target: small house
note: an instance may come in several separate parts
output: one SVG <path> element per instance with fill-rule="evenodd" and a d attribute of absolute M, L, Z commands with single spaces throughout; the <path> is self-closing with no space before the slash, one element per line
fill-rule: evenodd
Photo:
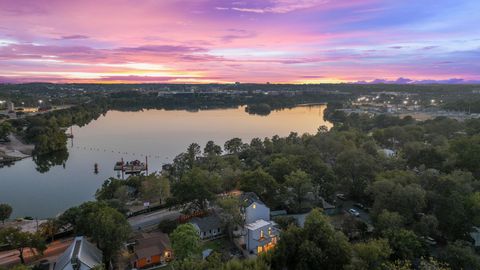
<path fill-rule="evenodd" d="M 134 244 L 133 249 L 134 254 L 131 260 L 131 265 L 135 268 L 140 269 L 165 264 L 173 259 L 173 253 L 168 235 L 162 232 L 158 231 L 157 232 L 147 233 L 143 233 L 136 239 Z"/>
<path fill-rule="evenodd" d="M 203 240 L 219 238 L 224 236 L 224 230 L 222 226 L 221 220 L 218 215 L 214 213 L 214 214 L 204 217 L 196 217 L 191 219 L 190 223 L 194 226 L 198 233 L 199 237 Z"/>

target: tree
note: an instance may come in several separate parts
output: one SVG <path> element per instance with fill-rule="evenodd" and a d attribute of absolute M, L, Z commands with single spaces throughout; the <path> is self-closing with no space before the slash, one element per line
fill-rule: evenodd
<path fill-rule="evenodd" d="M 22 264 L 19 264 L 8 268 L 8 270 L 31 270 L 29 269 L 32 269 L 27 266 Z M 1 268 L 0 266 L 0 270 L 7 270 L 6 268 Z"/>
<path fill-rule="evenodd" d="M 399 229 L 397 230 L 390 230 L 386 231 L 385 235 L 388 240 L 393 252 L 392 256 L 396 259 L 405 260 L 411 260 L 415 258 L 421 257 L 424 253 L 424 248 L 421 242 L 414 232 L 404 229 Z"/>
<path fill-rule="evenodd" d="M 454 269 L 480 269 L 480 256 L 476 254 L 474 250 L 469 243 L 462 241 L 455 241 L 455 242 L 448 244 L 444 252 L 442 252 L 441 257 Z"/>
<path fill-rule="evenodd" d="M 353 262 L 354 268 L 360 270 L 381 269 L 383 264 L 388 261 L 389 256 L 393 253 L 388 243 L 388 240 L 380 238 L 382 239 L 377 239 L 371 240 L 367 242 L 362 242 L 354 244 L 353 247 L 355 258 Z"/>
<path fill-rule="evenodd" d="M 197 158 L 201 153 L 201 147 L 197 143 L 193 143 L 189 145 L 187 149 L 187 158 L 190 169 L 191 167 L 192 169 Z"/>
<path fill-rule="evenodd" d="M 396 212 L 391 212 L 387 210 L 384 210 L 377 216 L 376 221 L 376 228 L 380 233 L 389 229 L 393 229 L 393 230 L 402 228 L 404 224 L 404 219 L 401 215 Z"/>
<path fill-rule="evenodd" d="M 467 209 L 471 218 L 472 222 L 475 226 L 480 226 L 480 192 L 475 192 L 468 197 L 467 202 Z"/>
<path fill-rule="evenodd" d="M 233 238 L 233 232 L 237 226 L 241 226 L 243 221 L 242 213 L 240 211 L 240 201 L 236 198 L 230 197 L 226 197 L 217 201 L 218 206 L 223 210 L 219 214 L 221 220 L 223 224 L 227 229 L 229 237 L 232 241 Z"/>
<path fill-rule="evenodd" d="M 385 209 L 389 211 L 399 213 L 408 223 L 412 223 L 416 214 L 422 212 L 426 205 L 426 191 L 419 185 L 414 182 L 417 181 L 416 176 L 412 173 L 401 171 L 388 171 L 378 175 L 375 182 L 370 185 L 367 190 L 374 197 L 373 214 L 376 215 Z"/>
<path fill-rule="evenodd" d="M 208 141 L 205 146 L 204 151 L 204 156 L 216 156 L 221 155 L 222 151 L 222 150 L 221 146 L 215 144 L 214 141 Z"/>
<path fill-rule="evenodd" d="M 189 224 L 183 224 L 179 226 L 174 230 L 170 236 L 172 242 L 172 246 L 176 258 L 181 261 L 190 258 L 197 258 L 200 254 L 200 239 L 198 234 L 195 228 L 192 224 L 188 223 Z"/>
<path fill-rule="evenodd" d="M 242 174 L 240 178 L 240 189 L 244 191 L 254 192 L 258 195 L 269 205 L 273 205 L 277 204 L 275 197 L 278 185 L 274 178 L 269 174 L 262 169 L 260 168 L 253 171 L 247 171 Z"/>
<path fill-rule="evenodd" d="M 270 164 L 268 167 L 268 173 L 274 177 L 277 182 L 282 183 L 285 181 L 285 177 L 295 170 L 296 167 L 292 160 L 282 156 L 282 157 L 275 158 Z"/>
<path fill-rule="evenodd" d="M 188 206 L 194 210 L 205 210 L 207 207 L 207 203 L 215 198 L 215 194 L 220 192 L 220 180 L 217 175 L 213 175 L 204 170 L 202 170 L 197 167 L 188 172 L 177 182 L 173 184 L 172 189 L 173 197 L 180 203 L 190 205 Z"/>
<path fill-rule="evenodd" d="M 452 142 L 450 150 L 454 153 L 457 167 L 466 169 L 473 173 L 476 177 L 480 177 L 480 170 L 478 165 L 480 162 L 480 135 L 476 135 L 471 137 L 462 137 L 457 139 Z"/>
<path fill-rule="evenodd" d="M 433 215 L 423 215 L 420 219 L 415 225 L 414 228 L 415 228 L 415 232 L 419 234 L 419 235 L 428 236 L 436 235 L 438 232 L 438 222 L 437 218 Z"/>
<path fill-rule="evenodd" d="M 229 154 L 238 154 L 241 150 L 243 146 L 243 143 L 241 139 L 239 138 L 234 138 L 225 142 L 224 147 L 225 151 Z"/>
<path fill-rule="evenodd" d="M 79 206 L 70 208 L 59 217 L 59 222 L 64 226 L 71 225 L 76 233 L 91 237 L 97 245 L 103 252 L 105 265 L 107 265 L 118 250 L 122 247 L 123 243 L 127 240 L 131 232 L 131 228 L 124 215 L 123 215 L 115 209 L 111 207 L 106 203 L 102 201 L 100 202 L 86 202 Z"/>
<path fill-rule="evenodd" d="M 13 129 L 13 128 L 10 122 L 4 121 L 6 122 L 0 123 L 0 139 L 6 139 L 10 133 Z"/>
<path fill-rule="evenodd" d="M 54 218 L 50 218 L 45 222 L 41 224 L 40 225 L 39 227 L 41 234 L 47 238 L 51 239 L 53 241 L 55 236 L 58 232 L 60 228 L 60 224 L 58 220 Z"/>
<path fill-rule="evenodd" d="M 45 242 L 43 238 L 38 234 L 26 232 L 21 231 L 20 228 L 12 228 L 11 227 L 0 230 L 0 242 L 8 245 L 19 252 L 19 257 L 22 264 L 25 264 L 25 261 L 23 253 L 25 248 L 29 248 L 35 250 L 41 254 L 45 251 L 47 247 Z"/>
<path fill-rule="evenodd" d="M 308 174 L 301 170 L 298 170 L 291 173 L 285 177 L 286 181 L 285 180 L 285 185 L 287 188 L 287 192 L 289 200 L 293 203 L 293 208 L 297 210 L 297 211 L 301 209 L 303 205 L 302 204 L 305 200 L 308 193 L 313 192 L 313 187 L 311 179 Z"/>
<path fill-rule="evenodd" d="M 164 202 L 171 196 L 170 191 L 170 183 L 167 177 L 151 174 L 143 181 L 142 181 L 140 189 L 140 194 L 143 200 L 152 202 L 159 200 L 160 203 Z"/>
<path fill-rule="evenodd" d="M 90 213 L 88 219 L 91 224 L 91 230 L 89 234 L 103 252 L 105 265 L 108 265 L 116 252 L 122 247 L 124 242 L 128 239 L 131 231 L 131 228 L 125 217 L 120 213 L 114 209 L 109 207 L 102 207 L 97 211 Z"/>
<path fill-rule="evenodd" d="M 346 186 L 349 190 L 351 195 L 355 198 L 360 198 L 364 196 L 364 191 L 367 186 L 373 178 L 376 167 L 375 162 L 371 156 L 367 154 L 360 150 L 355 149 L 351 150 L 347 150 L 338 155 L 335 170 L 340 177 L 344 180 Z"/>
<path fill-rule="evenodd" d="M 112 177 L 106 180 L 105 180 L 101 187 L 96 191 L 95 196 L 97 200 L 108 200 L 116 198 L 115 196 L 118 189 L 123 186 L 125 185 L 125 181 L 118 179 L 112 178 Z"/>
<path fill-rule="evenodd" d="M 316 269 L 320 270 L 325 269 L 343 269 L 351 262 L 351 248 L 346 238 L 342 233 L 335 230 L 324 215 L 318 209 L 314 209 L 306 218 L 304 229 L 294 226 L 290 226 L 287 230 L 283 232 L 273 253 L 272 258 L 272 269 Z"/>
<path fill-rule="evenodd" d="M 10 217 L 10 216 L 13 210 L 11 206 L 7 204 L 0 204 L 0 219 L 4 225 L 5 221 L 6 220 Z"/>

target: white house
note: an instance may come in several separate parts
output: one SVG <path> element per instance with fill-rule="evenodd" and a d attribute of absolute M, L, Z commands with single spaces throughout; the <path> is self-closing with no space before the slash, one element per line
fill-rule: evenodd
<path fill-rule="evenodd" d="M 242 194 L 241 198 L 243 205 L 243 211 L 245 220 L 245 224 L 252 223 L 260 219 L 266 220 L 266 221 L 270 220 L 270 210 L 259 198 L 255 193 L 251 192 L 247 192 Z"/>
<path fill-rule="evenodd" d="M 255 254 L 257 255 L 273 248 L 277 244 L 279 232 L 274 222 L 270 220 L 270 210 L 258 197 L 255 193 L 250 192 L 242 194 L 241 199 L 243 203 L 243 211 L 245 219 L 244 238 L 246 249 L 250 254 Z"/>
<path fill-rule="evenodd" d="M 245 226 L 247 232 L 245 241 L 247 251 L 254 254 L 259 254 L 267 251 L 271 249 L 276 245 L 278 238 L 278 234 L 279 234 L 274 222 L 262 220 L 264 219 L 261 219 L 256 221 Z"/>
<path fill-rule="evenodd" d="M 65 252 L 61 256 L 54 265 L 53 270 L 88 270 L 93 268 L 98 265 L 101 265 L 103 256 L 102 251 L 101 251 L 83 237 L 76 237 L 73 242 Z"/>

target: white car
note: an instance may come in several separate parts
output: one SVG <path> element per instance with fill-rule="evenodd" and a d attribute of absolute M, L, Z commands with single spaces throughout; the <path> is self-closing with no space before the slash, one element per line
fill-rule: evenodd
<path fill-rule="evenodd" d="M 347 211 L 352 215 L 356 217 L 359 217 L 360 215 L 360 213 L 355 209 L 352 208 Z"/>

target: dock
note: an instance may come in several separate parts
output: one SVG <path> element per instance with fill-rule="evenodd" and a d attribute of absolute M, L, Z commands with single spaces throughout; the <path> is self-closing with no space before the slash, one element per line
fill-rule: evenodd
<path fill-rule="evenodd" d="M 124 174 L 139 174 L 145 171 L 148 175 L 148 161 L 147 157 L 145 163 L 138 160 L 136 160 L 128 162 L 124 162 L 122 157 L 122 160 L 118 162 L 114 165 L 114 171 L 122 172 L 122 176 Z"/>

